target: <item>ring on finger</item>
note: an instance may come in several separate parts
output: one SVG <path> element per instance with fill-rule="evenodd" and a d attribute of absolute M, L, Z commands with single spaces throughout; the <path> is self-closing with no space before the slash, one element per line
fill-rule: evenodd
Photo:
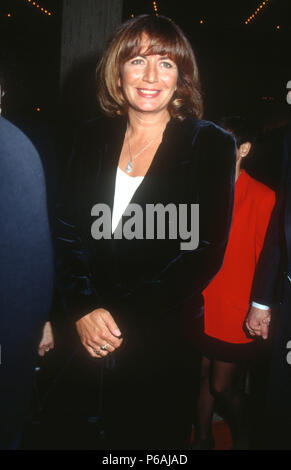
<path fill-rule="evenodd" d="M 98 351 L 92 347 L 93 352 L 97 355 L 100 356 L 102 355 L 98 352 L 100 351 Z"/>
<path fill-rule="evenodd" d="M 107 343 L 99 348 L 103 351 L 107 351 L 108 349 L 109 343 Z"/>

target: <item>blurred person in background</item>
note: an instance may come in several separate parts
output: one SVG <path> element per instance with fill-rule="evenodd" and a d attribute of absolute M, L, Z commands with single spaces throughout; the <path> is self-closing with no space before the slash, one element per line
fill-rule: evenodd
<path fill-rule="evenodd" d="M 236 179 L 234 209 L 231 230 L 222 268 L 203 293 L 204 301 L 204 333 L 197 340 L 203 354 L 200 393 L 197 405 L 194 450 L 209 449 L 214 447 L 212 432 L 212 415 L 215 407 L 226 420 L 230 426 L 233 444 L 233 449 L 247 449 L 249 445 L 245 398 L 240 386 L 242 374 L 245 365 L 260 353 L 261 344 L 257 344 L 244 330 L 244 321 L 249 308 L 250 296 L 255 269 L 263 244 L 269 220 L 275 201 L 275 193 L 264 185 L 250 177 L 242 168 L 243 161 L 251 152 L 254 140 L 254 131 L 250 122 L 241 116 L 222 118 L 220 125 L 235 136 L 237 148 L 236 161 Z"/>
<path fill-rule="evenodd" d="M 0 297 L 1 301 L 0 324 L 0 448 L 4 450 L 14 450 L 20 446 L 23 427 L 31 396 L 34 377 L 34 371 L 37 360 L 37 351 L 41 356 L 53 346 L 52 337 L 48 338 L 48 327 L 46 323 L 51 303 L 53 280 L 53 259 L 47 209 L 46 189 L 42 165 L 37 152 L 27 137 L 16 126 L 0 116 L 0 224 L 1 228 L 0 239 Z M 1 95 L 3 98 L 3 83 L 1 83 Z"/>
<path fill-rule="evenodd" d="M 272 215 L 265 242 L 255 275 L 252 296 L 253 303 L 247 318 L 246 323 L 249 332 L 253 337 L 258 336 L 267 339 L 270 334 L 270 324 L 275 333 L 268 379 L 267 400 L 262 432 L 264 434 L 263 445 L 269 449 L 291 449 L 291 360 L 290 356 L 291 342 L 291 129 L 290 124 L 281 129 L 280 140 L 276 140 L 276 147 L 274 147 L 274 159 L 278 154 L 282 156 L 281 179 L 279 187 L 279 193 L 276 205 Z M 291 84 L 290 80 L 287 84 L 287 103 L 291 105 L 290 94 Z M 278 285 L 280 294 L 280 300 L 279 309 L 276 309 Z"/>

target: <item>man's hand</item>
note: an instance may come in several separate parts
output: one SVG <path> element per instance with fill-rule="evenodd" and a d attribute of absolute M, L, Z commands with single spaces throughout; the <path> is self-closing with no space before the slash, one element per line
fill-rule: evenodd
<path fill-rule="evenodd" d="M 263 310 L 256 307 L 252 306 L 246 318 L 245 323 L 246 327 L 248 331 L 251 336 L 260 336 L 264 339 L 268 339 L 269 330 L 269 326 L 271 319 L 270 310 Z"/>
<path fill-rule="evenodd" d="M 46 322 L 44 326 L 43 331 L 42 338 L 38 347 L 38 352 L 39 356 L 43 357 L 49 351 L 54 348 L 54 338 L 52 330 L 51 323 L 50 322 Z"/>
<path fill-rule="evenodd" d="M 100 358 L 105 356 L 116 349 L 122 344 L 121 333 L 111 314 L 105 309 L 100 308 L 91 312 L 76 322 L 76 328 L 83 345 L 90 355 L 95 358 Z"/>

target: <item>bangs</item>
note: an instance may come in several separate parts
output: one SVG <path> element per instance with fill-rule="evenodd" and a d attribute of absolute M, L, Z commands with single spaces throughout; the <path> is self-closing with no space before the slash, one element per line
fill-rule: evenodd
<path fill-rule="evenodd" d="M 120 59 L 122 64 L 134 57 L 141 55 L 157 55 L 166 56 L 177 64 L 182 54 L 180 42 L 175 31 L 171 30 L 166 31 L 156 30 L 150 31 L 148 28 L 137 33 L 134 31 L 130 31 L 127 40 L 123 42 L 123 46 L 120 52 Z"/>
<path fill-rule="evenodd" d="M 174 62 L 178 69 L 178 78 L 176 92 L 168 106 L 169 113 L 173 118 L 182 120 L 189 116 L 201 119 L 203 111 L 203 102 L 199 77 L 199 73 L 195 56 L 189 41 L 181 29 L 172 20 L 160 15 L 156 17 L 149 15 L 141 15 L 122 24 L 113 35 L 101 59 L 97 69 L 98 83 L 98 99 L 102 110 L 109 116 L 114 116 L 128 113 L 128 106 L 119 83 L 120 79 L 121 69 L 124 63 L 138 56 L 157 55 L 168 58 Z"/>

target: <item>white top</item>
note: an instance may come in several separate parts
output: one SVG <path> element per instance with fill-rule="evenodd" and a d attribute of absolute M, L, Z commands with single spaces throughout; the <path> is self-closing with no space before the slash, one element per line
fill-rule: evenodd
<path fill-rule="evenodd" d="M 118 166 L 117 170 L 115 187 L 114 202 L 113 206 L 112 223 L 112 232 L 113 234 L 123 214 L 130 202 L 136 190 L 141 183 L 144 178 L 143 176 L 132 177 L 125 173 Z"/>

